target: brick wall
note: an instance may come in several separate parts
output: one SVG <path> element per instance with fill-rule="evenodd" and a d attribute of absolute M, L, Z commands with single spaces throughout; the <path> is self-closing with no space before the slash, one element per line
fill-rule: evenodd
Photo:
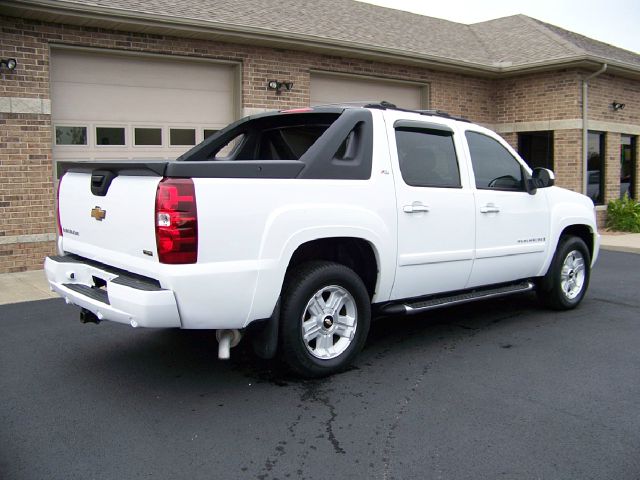
<path fill-rule="evenodd" d="M 29 235 L 36 240 L 41 236 L 55 231 L 55 220 L 53 206 L 53 182 L 51 152 L 51 130 L 49 115 L 11 114 L 0 114 L 0 217 L 2 221 L 0 229 L 0 272 L 13 272 L 41 267 L 44 256 L 55 252 L 54 242 L 20 243 L 11 242 L 11 237 Z"/>
<path fill-rule="evenodd" d="M 589 118 L 593 120 L 598 120 L 624 124 L 640 125 L 640 82 L 611 75 L 603 74 L 589 81 Z M 611 105 L 614 101 L 626 104 L 623 110 L 614 111 Z"/>
<path fill-rule="evenodd" d="M 55 247 L 54 242 L 47 241 L 45 242 L 22 243 L 6 244 L 0 244 L 0 273 L 11 273 L 42 268 L 44 258 L 55 253 Z"/>
<path fill-rule="evenodd" d="M 554 132 L 554 168 L 556 175 L 556 185 L 565 188 L 577 191 L 582 191 L 582 130 L 577 129 L 571 130 L 558 130 Z"/>
<path fill-rule="evenodd" d="M 42 234 L 52 232 L 55 225 L 55 218 L 51 206 L 53 191 L 51 160 L 51 130 L 48 116 L 42 115 L 14 114 L 15 115 L 0 114 L 0 214 L 3 236 Z"/>
<path fill-rule="evenodd" d="M 580 76 L 577 70 L 561 70 L 557 71 L 518 76 L 496 80 L 495 87 L 495 123 L 504 123 L 525 122 L 547 120 L 560 120 L 570 118 L 577 118 L 581 116 L 581 108 L 579 103 L 580 87 Z"/>
<path fill-rule="evenodd" d="M 620 157 L 621 153 L 620 148 L 621 134 L 608 131 L 605 138 L 605 163 L 604 170 L 605 194 L 604 203 L 606 204 L 610 201 L 620 198 Z"/>
<path fill-rule="evenodd" d="M 505 133 L 501 135 L 504 140 L 515 150 L 517 151 L 518 147 L 518 137 L 517 133 L 511 132 L 509 133 Z"/>

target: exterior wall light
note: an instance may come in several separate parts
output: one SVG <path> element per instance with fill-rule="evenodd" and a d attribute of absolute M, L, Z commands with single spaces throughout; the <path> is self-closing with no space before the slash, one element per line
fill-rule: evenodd
<path fill-rule="evenodd" d="M 623 103 L 618 102 L 614 101 L 615 102 L 612 102 L 611 106 L 615 112 L 616 111 L 622 110 L 625 108 L 625 104 Z"/>
<path fill-rule="evenodd" d="M 16 68 L 17 64 L 17 60 L 14 58 L 9 58 L 7 59 L 1 59 L 0 62 L 0 68 L 5 67 L 10 71 L 12 71 Z"/>
<path fill-rule="evenodd" d="M 293 87 L 293 82 L 282 82 L 275 80 L 270 80 L 267 85 L 269 90 L 275 90 L 277 94 L 278 94 L 282 93 L 285 89 L 287 91 L 291 91 Z"/>

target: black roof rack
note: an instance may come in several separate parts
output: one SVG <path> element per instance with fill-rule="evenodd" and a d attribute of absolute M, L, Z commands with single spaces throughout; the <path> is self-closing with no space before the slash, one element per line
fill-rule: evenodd
<path fill-rule="evenodd" d="M 446 112 L 441 110 L 418 110 L 406 109 L 398 107 L 396 105 L 386 101 L 382 101 L 379 103 L 370 103 L 362 106 L 365 108 L 373 108 L 385 110 L 389 109 L 396 110 L 404 112 L 417 113 L 423 115 L 436 116 L 453 120 L 471 123 L 471 121 L 465 118 L 461 117 L 457 117 L 453 116 Z"/>

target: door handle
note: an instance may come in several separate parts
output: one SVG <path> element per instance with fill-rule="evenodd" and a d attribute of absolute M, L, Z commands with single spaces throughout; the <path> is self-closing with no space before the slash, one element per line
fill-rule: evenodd
<path fill-rule="evenodd" d="M 428 206 L 417 202 L 410 205 L 405 205 L 402 210 L 406 213 L 416 213 L 429 212 L 429 206 Z"/>
<path fill-rule="evenodd" d="M 496 213 L 500 212 L 500 208 L 494 204 L 492 202 L 480 207 L 480 212 L 483 213 Z"/>

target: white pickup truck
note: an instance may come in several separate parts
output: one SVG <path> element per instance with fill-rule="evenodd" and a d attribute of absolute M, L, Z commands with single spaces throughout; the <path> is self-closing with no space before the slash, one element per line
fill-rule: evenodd
<path fill-rule="evenodd" d="M 259 355 L 267 359 L 279 353 L 292 370 L 305 376 L 322 376 L 344 369 L 364 346 L 372 314 L 412 314 L 444 306 L 534 290 L 545 304 L 559 310 L 576 307 L 584 297 L 600 246 L 593 203 L 588 197 L 553 186 L 553 172 L 530 168 L 506 142 L 490 130 L 437 111 L 406 111 L 385 102 L 371 105 L 315 107 L 250 116 L 233 123 L 174 161 L 62 163 L 58 197 L 59 255 L 46 258 L 45 269 L 51 288 L 72 304 L 79 305 L 83 322 L 115 321 L 137 327 L 217 329 L 221 359 L 247 333 Z"/>

